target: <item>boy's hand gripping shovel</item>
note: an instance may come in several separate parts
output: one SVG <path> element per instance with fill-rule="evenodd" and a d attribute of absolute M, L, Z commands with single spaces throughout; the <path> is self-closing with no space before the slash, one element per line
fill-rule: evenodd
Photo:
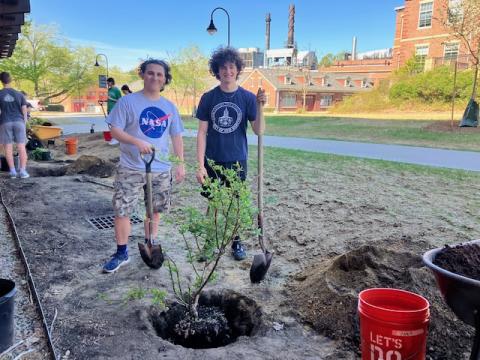
<path fill-rule="evenodd" d="M 155 157 L 155 151 L 152 147 L 152 153 L 149 161 L 145 160 L 145 155 L 142 155 L 142 160 L 144 161 L 146 169 L 146 184 L 147 206 L 147 214 L 149 234 L 148 239 L 146 244 L 138 243 L 138 246 L 141 257 L 147 266 L 154 269 L 159 269 L 162 265 L 164 261 L 164 257 L 161 245 L 159 244 L 153 244 L 152 240 L 153 224 L 153 210 L 152 187 L 152 181 L 151 164 Z"/>
<path fill-rule="evenodd" d="M 263 138 L 263 134 L 261 130 L 258 136 L 258 215 L 259 243 L 263 253 L 255 255 L 250 270 L 250 279 L 252 283 L 258 283 L 263 280 L 270 266 L 273 255 L 273 253 L 266 249 L 264 242 L 263 210 Z M 263 115 L 263 104 L 258 104 L 259 108 L 259 119 L 262 124 L 264 120 Z"/>

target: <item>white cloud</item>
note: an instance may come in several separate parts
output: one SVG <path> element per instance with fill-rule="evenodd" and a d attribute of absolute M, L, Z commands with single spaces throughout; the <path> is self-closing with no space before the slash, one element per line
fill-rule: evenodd
<path fill-rule="evenodd" d="M 72 38 L 68 38 L 74 46 L 94 47 L 97 53 L 104 53 L 108 58 L 109 67 L 116 66 L 120 67 L 123 70 L 130 70 L 138 66 L 140 59 L 146 59 L 147 57 L 151 57 L 164 59 L 168 57 L 166 52 L 152 49 L 144 49 L 125 47 L 119 47 L 106 43 L 84 39 Z"/>

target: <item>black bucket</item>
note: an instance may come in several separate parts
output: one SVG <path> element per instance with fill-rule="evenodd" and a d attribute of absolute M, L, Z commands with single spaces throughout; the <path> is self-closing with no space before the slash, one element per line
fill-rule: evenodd
<path fill-rule="evenodd" d="M 9 167 L 6 159 L 5 156 L 0 155 L 0 170 L 5 172 L 9 171 Z"/>
<path fill-rule="evenodd" d="M 15 328 L 14 327 L 14 298 L 17 290 L 14 282 L 10 280 L 4 279 L 0 279 L 0 353 L 1 353 L 8 348 L 13 344 Z"/>

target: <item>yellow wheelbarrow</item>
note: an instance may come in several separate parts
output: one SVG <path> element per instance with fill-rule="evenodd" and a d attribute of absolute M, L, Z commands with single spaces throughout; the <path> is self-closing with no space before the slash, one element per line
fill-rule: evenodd
<path fill-rule="evenodd" d="M 62 134 L 62 128 L 57 126 L 33 125 L 27 132 L 28 141 L 27 144 L 27 150 L 33 150 L 38 147 L 45 147 L 44 141 L 47 141 L 47 148 L 49 143 L 53 143 L 53 139 L 60 137 Z"/>

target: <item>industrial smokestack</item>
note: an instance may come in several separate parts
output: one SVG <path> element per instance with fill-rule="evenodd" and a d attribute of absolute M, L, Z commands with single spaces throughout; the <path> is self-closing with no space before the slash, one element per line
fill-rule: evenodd
<path fill-rule="evenodd" d="M 294 24 L 295 10 L 295 6 L 296 5 L 292 4 L 289 7 L 289 14 L 288 31 L 287 48 L 293 48 L 295 47 L 294 42 Z"/>
<path fill-rule="evenodd" d="M 357 56 L 357 40 L 356 36 L 354 36 L 352 42 L 352 53 L 351 58 L 352 60 L 356 60 Z"/>
<path fill-rule="evenodd" d="M 265 22 L 266 20 L 266 29 L 265 40 L 266 38 L 265 50 L 269 50 L 270 48 L 270 29 L 271 17 L 269 12 L 268 14 L 267 12 Z"/>

